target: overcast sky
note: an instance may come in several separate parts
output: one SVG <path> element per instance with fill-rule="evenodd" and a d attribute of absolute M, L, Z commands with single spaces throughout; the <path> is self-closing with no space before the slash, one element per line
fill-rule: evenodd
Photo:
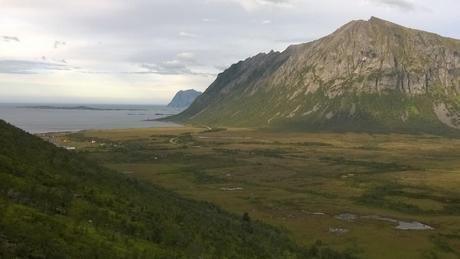
<path fill-rule="evenodd" d="M 40 102 L 164 104 L 179 90 L 192 88 L 204 91 L 215 78 L 217 74 L 233 63 L 258 53 L 273 50 L 283 50 L 289 45 L 313 40 L 326 35 L 350 20 L 365 19 L 375 16 L 407 26 L 434 32 L 449 37 L 460 38 L 460 0 L 239 0 L 78 0 L 73 1 L 55 0 L 0 0 L 0 102 Z"/>

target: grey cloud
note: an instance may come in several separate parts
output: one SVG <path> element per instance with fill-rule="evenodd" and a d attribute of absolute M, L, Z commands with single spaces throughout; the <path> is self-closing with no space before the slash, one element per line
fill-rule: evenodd
<path fill-rule="evenodd" d="M 188 61 L 195 61 L 196 55 L 192 52 L 181 52 L 176 55 L 178 59 Z"/>
<path fill-rule="evenodd" d="M 192 33 L 186 32 L 181 32 L 180 31 L 179 36 L 184 37 L 195 38 L 199 36 L 197 35 Z"/>
<path fill-rule="evenodd" d="M 66 44 L 66 42 L 62 41 L 55 41 L 54 46 L 55 49 L 60 47 L 61 46 L 65 46 Z"/>
<path fill-rule="evenodd" d="M 201 21 L 207 23 L 216 22 L 217 20 L 213 18 L 202 18 Z"/>
<path fill-rule="evenodd" d="M 6 42 L 12 42 L 10 41 L 20 42 L 19 38 L 14 36 L 0 36 L 1 39 Z"/>
<path fill-rule="evenodd" d="M 236 0 L 239 2 L 244 6 L 249 7 L 247 6 L 255 5 L 264 6 L 268 5 L 281 7 L 286 6 L 292 6 L 292 4 L 296 1 L 294 0 Z"/>
<path fill-rule="evenodd" d="M 139 73 L 152 73 L 166 75 L 194 75 L 213 76 L 216 74 L 199 71 L 198 72 L 195 68 L 204 66 L 198 62 L 195 53 L 186 51 L 175 54 L 173 58 L 158 62 L 154 62 L 142 63 L 140 67 L 147 70 Z"/>
<path fill-rule="evenodd" d="M 76 48 L 75 43 L 72 50 L 76 55 L 68 56 L 66 52 L 66 58 L 104 61 L 108 63 L 116 62 L 143 63 L 156 63 L 174 59 L 175 54 L 181 52 L 192 52 L 197 53 L 195 59 L 211 68 L 215 65 L 226 64 L 267 49 L 273 48 L 270 43 L 260 37 L 275 37 L 278 33 L 268 26 L 263 26 L 263 20 L 279 21 L 272 16 L 282 15 L 275 13 L 247 13 L 235 0 L 185 0 L 133 0 L 129 2 L 116 0 L 111 1 L 111 5 L 120 7 L 107 12 L 102 8 L 89 8 L 89 12 L 76 12 L 71 8 L 74 3 L 85 5 L 86 1 L 76 1 L 68 6 L 58 1 L 47 0 L 40 3 L 31 2 L 21 7 L 39 11 L 29 13 L 37 16 L 30 15 L 28 24 L 40 24 L 40 28 L 46 28 L 52 35 L 59 35 L 69 40 L 81 41 L 83 39 L 91 39 L 95 42 L 104 42 L 104 46 L 93 44 L 87 45 L 83 48 Z M 249 0 L 255 2 L 281 4 L 291 2 L 276 0 Z M 9 6 L 19 5 L 20 1 L 18 2 L 11 0 Z M 297 29 L 292 25 L 292 31 Z M 253 20 L 259 21 L 254 24 Z"/>
<path fill-rule="evenodd" d="M 147 69 L 149 73 L 153 73 L 166 75 L 183 74 L 192 74 L 192 71 L 184 65 L 182 65 L 184 64 L 163 62 L 164 63 L 154 64 L 142 64 L 141 67 Z"/>
<path fill-rule="evenodd" d="M 71 60 L 87 60 L 91 63 L 101 62 L 107 64 L 96 67 L 110 72 L 111 65 L 120 63 L 139 64 L 147 64 L 145 71 L 166 74 L 176 73 L 192 74 L 197 66 L 212 69 L 216 67 L 223 68 L 242 59 L 271 49 L 282 50 L 292 43 L 306 42 L 328 34 L 341 25 L 353 19 L 368 19 L 371 15 L 380 16 L 398 23 L 429 30 L 435 23 L 425 23 L 428 18 L 424 17 L 421 22 L 408 23 L 409 18 L 405 11 L 417 8 L 421 3 L 414 0 L 354 0 L 358 2 L 374 3 L 360 8 L 349 5 L 350 1 L 336 0 L 190 0 L 126 0 L 63 1 L 55 0 L 31 1 L 5 0 L 2 9 L 2 16 L 10 6 L 13 16 L 20 10 L 25 10 L 23 16 L 26 23 L 37 27 L 32 27 L 31 31 L 39 30 L 48 33 L 55 39 L 65 39 L 72 43 L 72 48 L 63 48 L 63 58 Z M 457 30 L 458 26 L 439 26 L 440 30 L 432 30 L 439 32 Z M 449 15 L 449 21 L 454 25 L 460 22 L 458 16 Z M 391 14 L 380 8 L 383 5 L 395 8 Z M 249 12 L 241 6 L 245 4 L 258 7 Z M 76 9 L 88 10 L 84 12 L 75 12 Z M 280 8 L 286 6 L 295 6 L 295 8 Z M 78 46 L 78 42 L 85 42 L 83 46 Z M 174 59 L 181 62 L 174 65 Z"/>
<path fill-rule="evenodd" d="M 222 72 L 223 71 L 227 69 L 229 67 L 221 65 L 216 65 L 215 67 L 217 70 Z"/>
<path fill-rule="evenodd" d="M 205 75 L 206 73 L 195 72 L 182 62 L 178 60 L 170 60 L 172 61 L 168 61 L 159 63 L 145 64 L 141 64 L 141 68 L 147 69 L 146 73 L 152 73 L 166 75 L 176 75 L 180 74 L 197 75 Z"/>
<path fill-rule="evenodd" d="M 294 2 L 291 0 L 260 0 L 260 2 L 275 4 L 288 4 Z"/>
<path fill-rule="evenodd" d="M 373 0 L 371 1 L 375 2 L 392 7 L 395 7 L 400 9 L 410 11 L 408 10 L 413 10 L 417 9 L 417 6 L 413 3 L 406 0 Z"/>
<path fill-rule="evenodd" d="M 64 64 L 53 63 L 49 62 L 20 60 L 0 60 L 0 74 L 35 74 L 40 73 L 44 71 L 67 70 L 71 70 L 72 68 Z"/>

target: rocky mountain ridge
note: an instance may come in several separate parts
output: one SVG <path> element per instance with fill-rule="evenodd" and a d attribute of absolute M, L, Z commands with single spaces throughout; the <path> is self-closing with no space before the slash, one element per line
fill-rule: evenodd
<path fill-rule="evenodd" d="M 460 41 L 431 33 L 404 27 L 372 16 L 368 21 L 359 20 L 350 22 L 329 35 L 313 42 L 290 46 L 283 52 L 262 53 L 235 64 L 219 75 L 206 91 L 184 112 L 170 119 L 178 121 L 223 126 L 267 127 L 315 130 L 416 131 L 438 132 L 460 129 Z"/>

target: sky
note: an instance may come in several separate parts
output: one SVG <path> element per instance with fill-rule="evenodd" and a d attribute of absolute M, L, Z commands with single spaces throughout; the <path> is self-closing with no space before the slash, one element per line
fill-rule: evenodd
<path fill-rule="evenodd" d="M 214 81 L 217 75 L 232 64 L 261 52 L 283 51 L 288 45 L 312 41 L 328 34 L 349 21 L 359 19 L 368 20 L 372 15 L 406 26 L 433 32 L 446 36 L 460 39 L 460 0 L 228 0 L 83 0 L 73 1 L 51 0 L 0 0 L 0 103 L 99 103 L 122 104 L 166 104 L 177 91 L 191 88 L 203 91 Z"/>

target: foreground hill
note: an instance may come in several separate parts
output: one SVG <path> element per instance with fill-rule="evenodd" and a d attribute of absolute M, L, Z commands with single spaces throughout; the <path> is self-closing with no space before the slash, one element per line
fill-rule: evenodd
<path fill-rule="evenodd" d="M 171 120 L 219 126 L 241 126 L 317 130 L 409 131 L 436 132 L 457 131 L 460 127 L 460 41 L 421 31 L 407 28 L 373 17 L 367 21 L 352 21 L 328 36 L 312 42 L 288 47 L 285 51 L 260 54 L 235 64 L 219 75 L 206 91 L 184 112 L 170 118 Z"/>
<path fill-rule="evenodd" d="M 195 100 L 196 98 L 202 94 L 202 93 L 193 89 L 188 89 L 190 90 L 182 90 L 176 93 L 174 97 L 168 105 L 168 107 L 179 108 L 186 108 L 190 106 Z"/>
<path fill-rule="evenodd" d="M 212 204 L 196 202 L 182 198 L 173 193 L 116 173 L 101 167 L 75 153 L 66 151 L 14 127 L 0 120 L 0 258 L 292 258 L 307 258 L 318 254 L 318 249 L 302 250 L 294 244 L 281 232 L 269 226 L 251 220 L 248 216 L 242 217 L 227 213 Z M 326 249 L 325 254 L 332 255 L 336 254 Z"/>

